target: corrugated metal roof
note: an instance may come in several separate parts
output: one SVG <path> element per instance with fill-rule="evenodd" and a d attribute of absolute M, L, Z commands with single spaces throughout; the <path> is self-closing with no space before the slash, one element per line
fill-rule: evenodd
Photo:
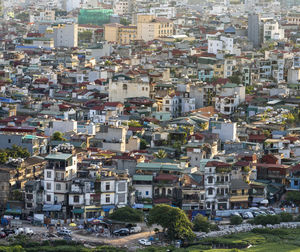
<path fill-rule="evenodd" d="M 72 158 L 72 154 L 66 153 L 57 153 L 53 154 L 49 154 L 48 157 L 47 155 L 45 159 L 49 160 L 53 159 L 51 160 L 66 160 L 70 158 L 71 156 Z"/>
<path fill-rule="evenodd" d="M 151 175 L 133 175 L 133 180 L 136 181 L 151 181 L 153 180 L 153 176 Z"/>

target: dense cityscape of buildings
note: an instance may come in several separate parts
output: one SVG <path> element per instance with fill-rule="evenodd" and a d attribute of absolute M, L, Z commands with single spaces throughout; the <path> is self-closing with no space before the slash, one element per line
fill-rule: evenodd
<path fill-rule="evenodd" d="M 179 207 L 190 214 L 195 211 L 214 216 L 216 210 L 237 209 L 276 203 L 287 190 L 300 190 L 300 130 L 299 126 L 300 82 L 300 1 L 239 1 L 196 1 L 84 0 L 20 1 L 2 1 L 0 25 L 0 205 L 2 213 L 24 217 L 42 213 L 53 218 L 68 219 L 84 219 L 108 215 L 116 209 L 127 205 L 146 211 L 161 203 Z M 19 150 L 12 152 L 17 146 L 27 150 L 26 155 Z"/>

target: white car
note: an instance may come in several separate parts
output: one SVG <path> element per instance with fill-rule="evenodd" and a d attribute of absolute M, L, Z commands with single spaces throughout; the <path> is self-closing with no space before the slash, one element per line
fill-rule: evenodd
<path fill-rule="evenodd" d="M 139 242 L 141 245 L 147 246 L 151 246 L 152 243 L 150 243 L 152 242 L 146 239 L 140 239 Z"/>
<path fill-rule="evenodd" d="M 34 233 L 32 229 L 28 227 L 25 227 L 24 232 L 26 235 L 33 235 Z"/>

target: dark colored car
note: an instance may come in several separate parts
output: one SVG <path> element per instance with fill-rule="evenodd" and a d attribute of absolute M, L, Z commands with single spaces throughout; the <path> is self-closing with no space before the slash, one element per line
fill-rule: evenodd
<path fill-rule="evenodd" d="M 8 229 L 4 229 L 3 231 L 6 235 L 7 236 L 11 234 L 15 234 L 14 230 Z"/>
<path fill-rule="evenodd" d="M 126 236 L 130 234 L 129 229 L 125 228 L 121 228 L 123 229 L 116 230 L 112 233 L 115 235 L 120 236 Z"/>

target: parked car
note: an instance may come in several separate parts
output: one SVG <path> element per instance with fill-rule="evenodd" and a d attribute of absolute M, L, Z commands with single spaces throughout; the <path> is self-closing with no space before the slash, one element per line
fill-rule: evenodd
<path fill-rule="evenodd" d="M 122 229 L 115 230 L 113 233 L 114 235 L 119 236 L 125 236 L 130 234 L 130 233 L 128 228 L 120 228 Z"/>
<path fill-rule="evenodd" d="M 268 210 L 265 212 L 269 215 L 276 215 L 274 211 Z"/>
<path fill-rule="evenodd" d="M 138 233 L 142 231 L 140 230 L 142 230 L 140 226 L 135 226 L 137 227 L 131 227 L 130 229 L 130 233 Z"/>
<path fill-rule="evenodd" d="M 5 238 L 6 236 L 5 232 L 2 232 L 1 230 L 0 234 L 0 238 Z"/>
<path fill-rule="evenodd" d="M 66 229 L 59 229 L 57 232 L 58 235 L 65 236 L 71 236 L 72 232 L 70 230 Z"/>
<path fill-rule="evenodd" d="M 147 239 L 140 239 L 139 242 L 141 245 L 147 246 L 151 246 L 152 245 L 151 241 L 150 241 Z"/>
<path fill-rule="evenodd" d="M 267 215 L 266 212 L 262 211 L 259 211 L 260 215 L 265 215 L 263 216 Z"/>
<path fill-rule="evenodd" d="M 24 233 L 27 235 L 33 235 L 34 233 L 32 229 L 28 227 L 25 227 L 24 229 Z"/>
<path fill-rule="evenodd" d="M 2 230 L 6 235 L 7 236 L 13 234 L 15 234 L 15 231 L 11 229 L 4 229 Z"/>
<path fill-rule="evenodd" d="M 249 216 L 247 212 L 243 212 L 242 215 L 243 219 L 249 219 Z"/>
<path fill-rule="evenodd" d="M 237 216 L 241 217 L 241 216 L 238 212 L 234 212 L 230 214 L 232 215 L 230 216 Z"/>
<path fill-rule="evenodd" d="M 25 233 L 24 232 L 24 228 L 18 228 L 16 229 L 15 230 L 15 234 L 18 235 Z"/>
<path fill-rule="evenodd" d="M 248 214 L 248 219 L 253 219 L 254 217 L 252 213 L 250 212 L 246 212 L 247 216 Z"/>

